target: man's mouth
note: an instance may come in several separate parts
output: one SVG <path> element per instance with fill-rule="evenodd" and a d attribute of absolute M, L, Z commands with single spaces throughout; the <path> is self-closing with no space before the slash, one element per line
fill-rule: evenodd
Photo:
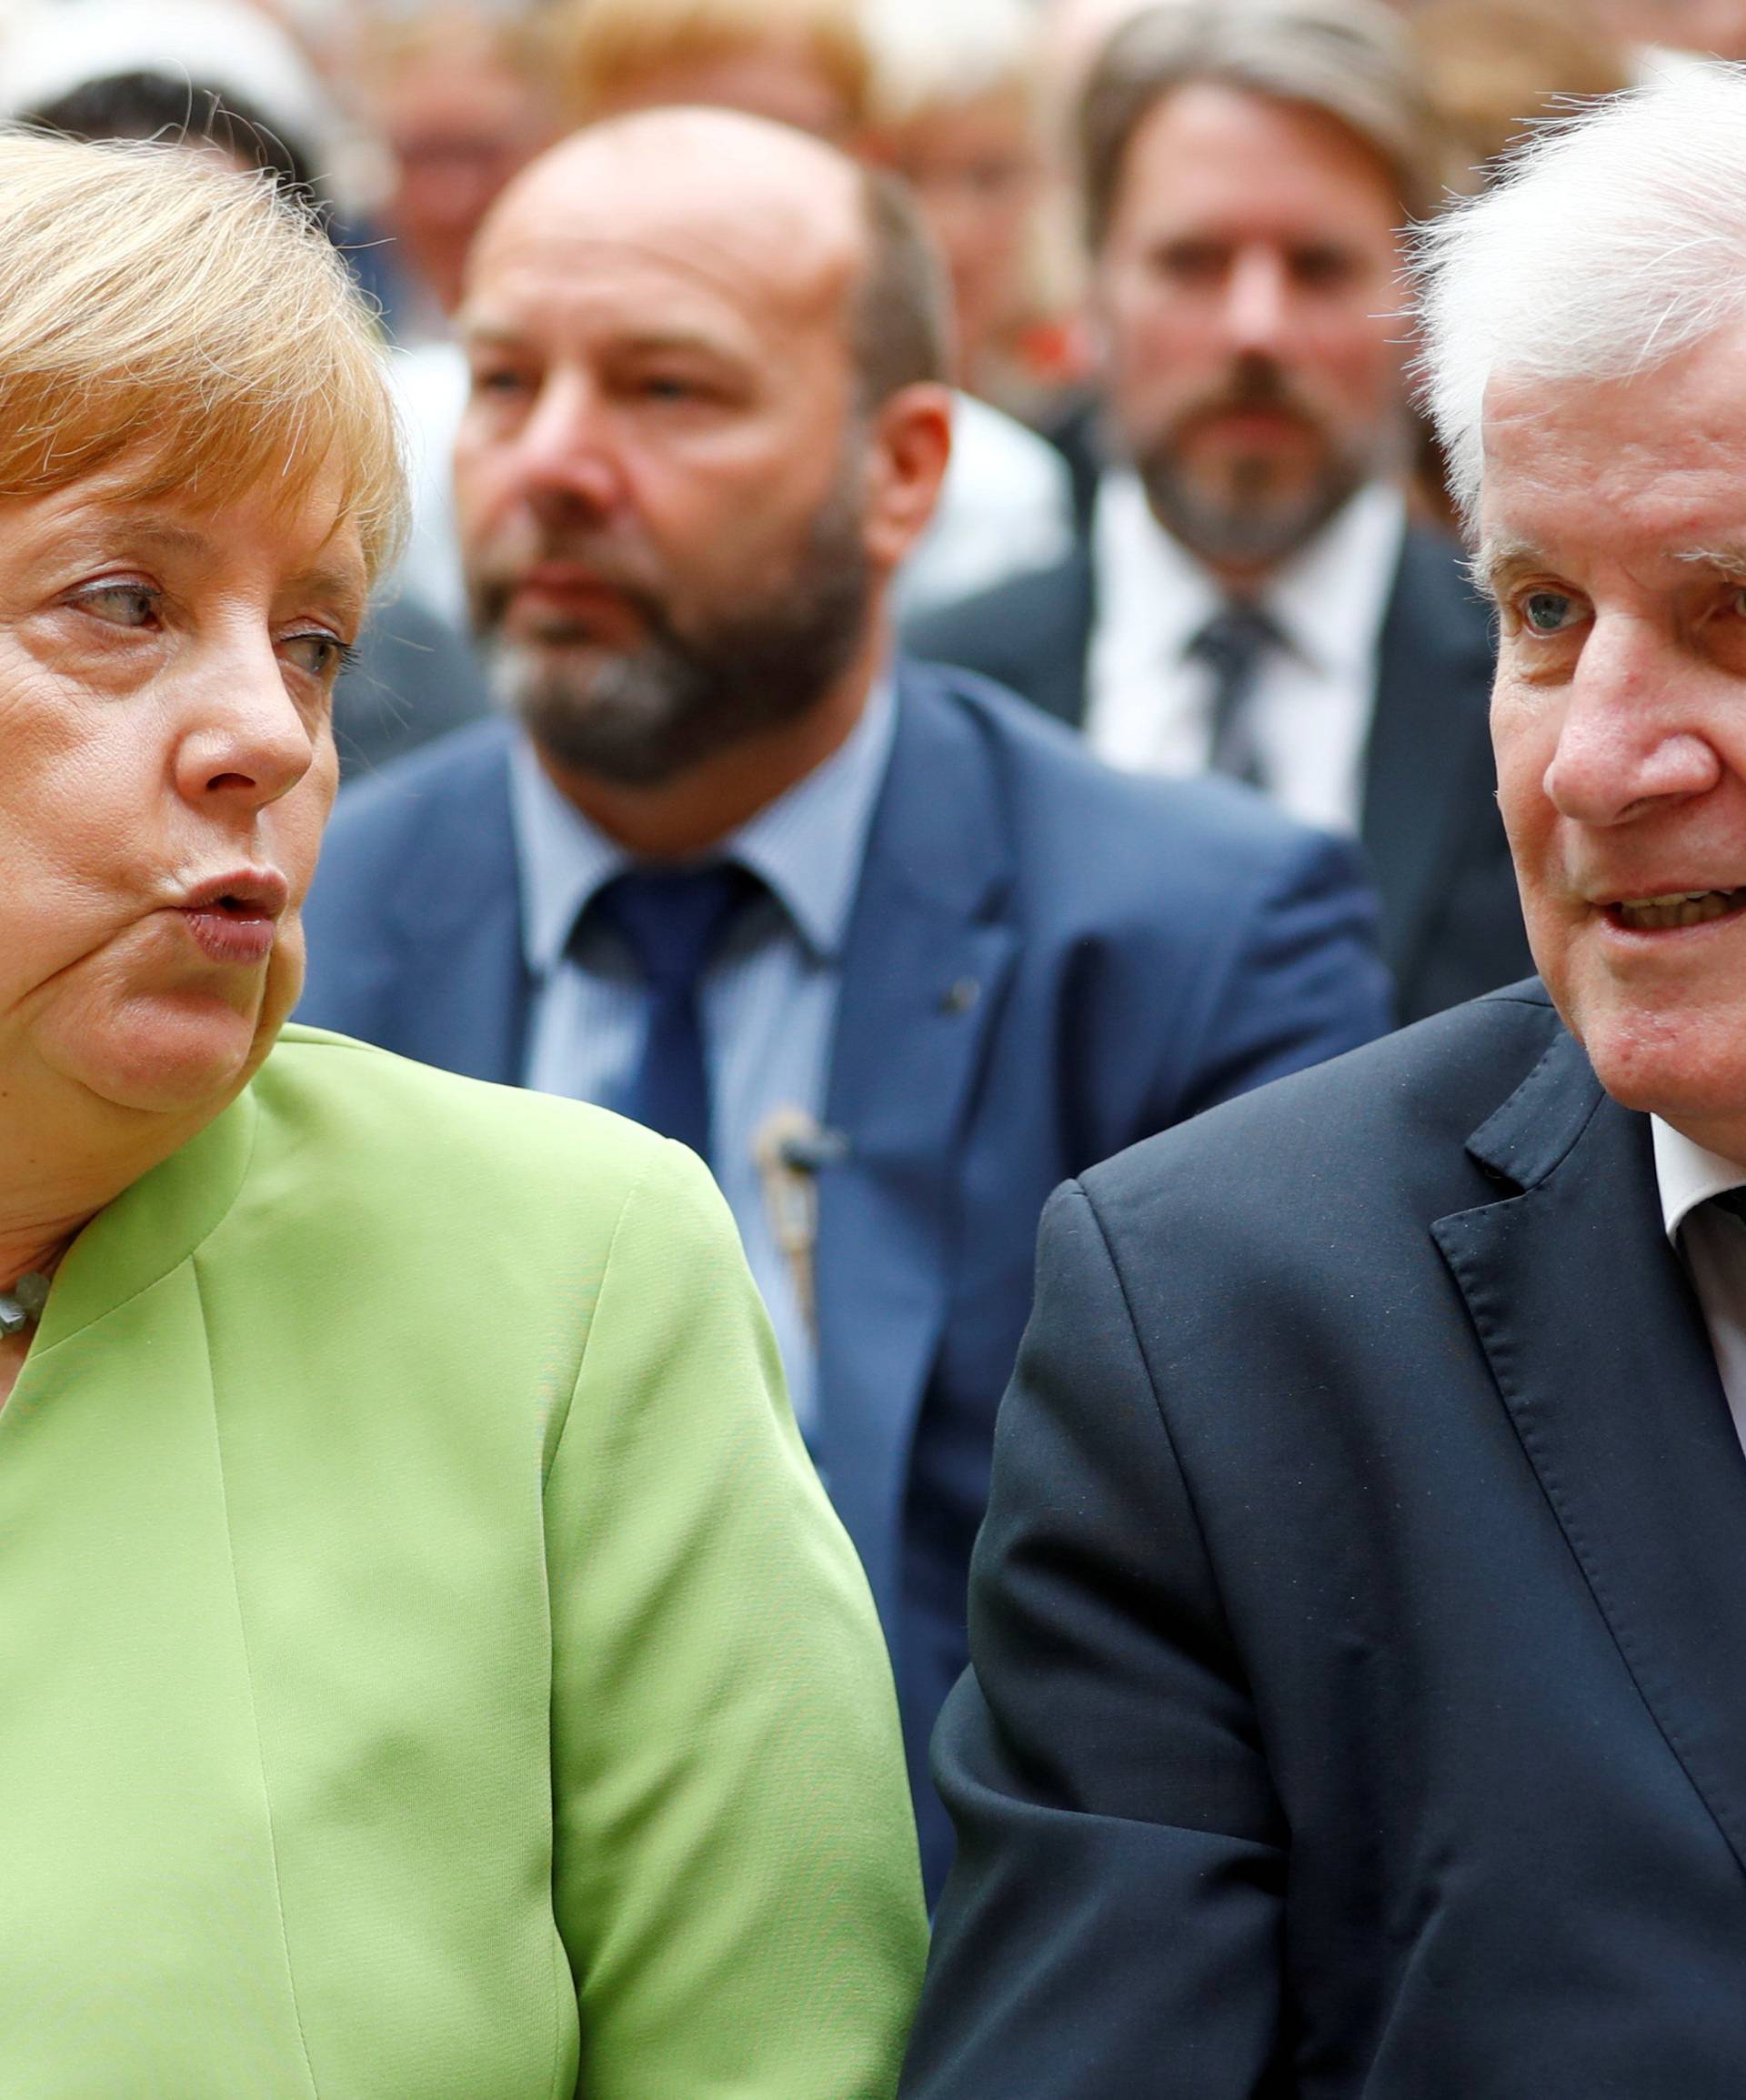
<path fill-rule="evenodd" d="M 1746 888 L 1667 893 L 1639 899 L 1619 900 L 1606 907 L 1608 914 L 1621 927 L 1632 931 L 1663 931 L 1700 925 L 1729 917 L 1746 908 Z"/>

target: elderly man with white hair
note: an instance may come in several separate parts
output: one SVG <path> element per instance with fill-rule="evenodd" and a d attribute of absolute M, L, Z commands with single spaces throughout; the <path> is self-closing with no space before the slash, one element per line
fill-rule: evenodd
<path fill-rule="evenodd" d="M 970 1599 L 971 1664 L 935 1736 L 936 1772 L 960 1839 L 904 2086 L 908 2100 L 1735 2100 L 1746 2087 L 1746 76 L 1714 68 L 1621 99 L 1540 142 L 1503 185 L 1439 227 L 1421 262 L 1431 390 L 1502 632 L 1493 717 L 1501 799 L 1540 976 L 1179 1127 L 1069 1185 L 1044 1219 L 1036 1311 L 1004 1414 Z"/>

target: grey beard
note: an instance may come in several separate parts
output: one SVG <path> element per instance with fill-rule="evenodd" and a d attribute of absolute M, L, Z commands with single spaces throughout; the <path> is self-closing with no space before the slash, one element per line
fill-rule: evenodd
<path fill-rule="evenodd" d="M 482 637 L 498 703 L 518 717 L 538 746 L 563 767 L 623 787 L 657 787 L 757 734 L 802 718 L 822 700 L 855 658 L 867 634 L 872 594 L 858 500 L 845 482 L 820 510 L 785 587 L 754 604 L 681 629 L 657 600 L 637 599 L 649 638 L 636 650 L 610 655 L 554 629 L 549 648 L 511 648 Z"/>
<path fill-rule="evenodd" d="M 1299 550 L 1333 517 L 1368 477 L 1363 467 L 1350 459 L 1332 459 L 1311 484 L 1287 498 L 1270 493 L 1272 477 L 1267 463 L 1259 461 L 1233 474 L 1227 492 L 1215 496 L 1193 486 L 1172 454 L 1159 453 L 1139 462 L 1138 468 L 1153 516 L 1182 544 L 1205 561 L 1269 569 Z"/>

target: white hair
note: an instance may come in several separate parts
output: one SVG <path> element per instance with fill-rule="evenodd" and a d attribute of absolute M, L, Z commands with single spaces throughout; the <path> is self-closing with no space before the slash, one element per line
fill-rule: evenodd
<path fill-rule="evenodd" d="M 1494 186 L 1421 231 L 1417 246 L 1418 308 L 1426 345 L 1420 363 L 1423 394 L 1448 457 L 1452 496 L 1470 525 L 1480 491 L 1484 394 L 1493 374 L 1545 381 L 1621 378 L 1648 370 L 1746 317 L 1746 67 L 1715 63 L 1681 68 L 1590 106 L 1574 120 L 1549 128 L 1520 151 Z"/>
<path fill-rule="evenodd" d="M 938 108 L 960 106 L 1002 89 L 1031 87 L 1039 45 L 1038 8 L 1029 0 L 861 0 L 860 21 L 872 60 L 875 114 L 883 122 L 902 123 Z"/>

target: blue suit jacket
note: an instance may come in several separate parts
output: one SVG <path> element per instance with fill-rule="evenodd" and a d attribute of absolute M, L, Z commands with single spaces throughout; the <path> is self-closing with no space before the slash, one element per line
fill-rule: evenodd
<path fill-rule="evenodd" d="M 1363 1041 L 1386 1028 L 1390 987 L 1373 951 L 1374 913 L 1355 849 L 1289 825 L 1257 797 L 1221 782 L 1169 783 L 1118 776 L 1090 759 L 1071 734 L 972 675 L 908 665 L 899 670 L 896 739 L 849 928 L 825 1120 L 847 1140 L 847 1156 L 821 1171 L 817 1254 L 821 1457 L 834 1501 L 863 1559 L 894 1653 L 930 1886 L 949 1858 L 950 1832 L 926 1777 L 926 1743 L 938 1707 L 966 1661 L 965 1594 L 969 1553 L 987 1495 L 994 1418 L 1030 1304 L 1036 1222 L 1053 1186 L 1127 1145 L 1228 1097 Z M 347 793 L 334 820 L 308 911 L 310 972 L 300 1017 L 470 1075 L 514 1083 L 520 1078 L 528 1002 L 503 724 L 447 739 Z"/>

